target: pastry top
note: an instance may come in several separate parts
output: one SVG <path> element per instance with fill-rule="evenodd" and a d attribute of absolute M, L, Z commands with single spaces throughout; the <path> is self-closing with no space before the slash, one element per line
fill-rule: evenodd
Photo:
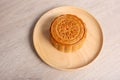
<path fill-rule="evenodd" d="M 56 18 L 53 22 L 50 29 L 50 33 L 52 38 L 57 42 L 61 44 L 67 44 L 65 45 L 74 44 L 78 42 L 84 37 L 85 33 L 85 26 L 82 20 L 76 16 L 74 15 L 68 14 L 64 14 L 66 15 L 62 15 Z"/>

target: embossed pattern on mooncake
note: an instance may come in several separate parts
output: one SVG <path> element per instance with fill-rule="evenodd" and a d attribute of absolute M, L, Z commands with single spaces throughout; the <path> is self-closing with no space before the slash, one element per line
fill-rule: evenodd
<path fill-rule="evenodd" d="M 62 15 L 56 18 L 55 19 L 51 25 L 50 29 L 51 39 L 52 42 L 55 47 L 59 50 L 65 52 L 72 52 L 79 49 L 82 45 L 86 37 L 86 30 L 85 25 L 81 19 L 74 15 L 68 14 L 64 14 L 66 15 Z"/>

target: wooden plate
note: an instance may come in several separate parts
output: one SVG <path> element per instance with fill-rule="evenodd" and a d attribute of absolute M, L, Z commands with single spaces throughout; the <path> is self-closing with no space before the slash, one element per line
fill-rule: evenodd
<path fill-rule="evenodd" d="M 57 69 L 66 70 L 72 70 L 80 68 L 92 62 L 98 55 L 102 47 L 103 41 L 103 37 L 101 29 L 99 24 L 94 17 L 87 12 L 81 9 L 69 6 L 65 6 L 63 7 L 59 7 L 51 10 L 47 12 L 40 18 L 35 26 L 34 32 L 33 34 L 33 38 L 34 46 L 38 54 L 44 62 L 45 62 L 49 65 Z M 83 20 L 86 25 L 87 31 L 87 36 L 85 41 L 83 45 L 78 51 L 71 53 L 64 53 L 59 51 L 51 44 L 50 39 L 49 29 L 52 21 L 55 19 L 53 18 L 63 14 L 71 14 L 75 15 L 79 17 Z"/>

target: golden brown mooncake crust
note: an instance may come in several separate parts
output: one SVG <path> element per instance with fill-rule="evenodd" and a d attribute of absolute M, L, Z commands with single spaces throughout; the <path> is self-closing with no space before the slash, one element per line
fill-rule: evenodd
<path fill-rule="evenodd" d="M 54 46 L 55 47 L 59 50 L 65 52 L 72 52 L 78 50 L 82 45 L 86 37 L 86 30 L 85 25 L 81 19 L 74 15 L 68 14 L 64 14 L 66 15 L 61 15 L 54 19 L 54 20 L 51 25 L 50 29 L 51 41 Z"/>

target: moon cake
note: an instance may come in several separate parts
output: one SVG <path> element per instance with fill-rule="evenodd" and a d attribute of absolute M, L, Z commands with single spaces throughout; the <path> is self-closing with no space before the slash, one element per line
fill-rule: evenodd
<path fill-rule="evenodd" d="M 79 18 L 77 16 L 70 14 L 63 14 L 65 15 L 61 15 L 54 19 L 54 20 L 51 25 L 50 29 L 51 41 L 55 48 L 56 48 L 60 51 L 65 52 L 72 52 L 77 50 L 80 49 L 80 48 L 84 43 L 86 36 L 86 30 L 84 22 Z"/>

